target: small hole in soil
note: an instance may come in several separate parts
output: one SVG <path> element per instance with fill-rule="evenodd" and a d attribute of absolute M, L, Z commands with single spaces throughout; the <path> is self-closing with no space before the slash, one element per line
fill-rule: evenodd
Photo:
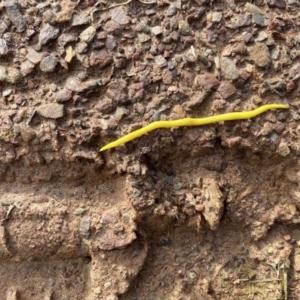
<path fill-rule="evenodd" d="M 85 258 L 84 256 L 84 261 L 87 265 L 88 264 L 90 263 L 92 259 L 91 260 L 91 256 L 87 256 Z"/>

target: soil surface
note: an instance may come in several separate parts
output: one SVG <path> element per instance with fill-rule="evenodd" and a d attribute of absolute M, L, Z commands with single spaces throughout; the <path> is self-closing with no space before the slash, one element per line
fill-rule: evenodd
<path fill-rule="evenodd" d="M 278 299 L 300 299 L 300 125 L 299 89 L 300 69 L 300 3 L 296 0 L 256 0 L 250 3 L 238 1 L 180 0 L 130 0 L 123 3 L 119 1 L 72 0 L 3 0 L 0 4 L 0 264 L 0 298 L 7 300 L 94 300 L 98 299 L 117 300 Z M 204 126 L 160 129 L 113 149 L 99 153 L 100 147 L 156 120 L 174 120 L 187 117 L 197 118 L 237 111 L 247 111 L 269 103 L 289 104 L 289 110 L 272 110 L 248 120 L 226 122 Z"/>

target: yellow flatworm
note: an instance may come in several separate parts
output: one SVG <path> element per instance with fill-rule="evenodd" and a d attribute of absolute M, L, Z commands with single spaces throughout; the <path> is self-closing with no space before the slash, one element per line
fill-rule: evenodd
<path fill-rule="evenodd" d="M 237 120 L 248 119 L 252 118 L 269 110 L 274 109 L 288 109 L 289 107 L 288 105 L 278 104 L 267 104 L 269 105 L 264 105 L 252 111 L 236 112 L 227 113 L 219 115 L 201 118 L 187 118 L 175 120 L 165 121 L 156 121 L 140 129 L 134 131 L 106 145 L 100 149 L 100 152 L 113 148 L 126 143 L 156 129 L 162 128 L 166 128 L 188 126 L 196 126 L 205 125 L 218 122 L 227 121 Z"/>

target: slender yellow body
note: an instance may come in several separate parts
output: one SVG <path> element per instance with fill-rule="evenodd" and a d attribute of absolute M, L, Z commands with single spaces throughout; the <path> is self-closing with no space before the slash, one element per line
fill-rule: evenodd
<path fill-rule="evenodd" d="M 163 128 L 179 127 L 192 126 L 196 126 L 205 125 L 218 122 L 235 120 L 248 119 L 252 118 L 269 110 L 274 109 L 288 109 L 289 107 L 288 105 L 278 104 L 267 104 L 269 105 L 264 105 L 256 109 L 251 111 L 237 112 L 228 113 L 209 117 L 199 118 L 187 118 L 170 121 L 156 121 L 140 129 L 134 131 L 122 137 L 117 140 L 106 145 L 100 149 L 100 152 L 116 147 L 122 144 L 124 144 L 145 134 L 156 129 Z"/>

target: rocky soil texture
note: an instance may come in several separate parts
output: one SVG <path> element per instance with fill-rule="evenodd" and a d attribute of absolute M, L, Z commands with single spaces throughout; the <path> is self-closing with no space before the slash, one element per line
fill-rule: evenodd
<path fill-rule="evenodd" d="M 256 0 L 252 2 L 200 0 L 129 0 L 123 3 L 119 1 L 72 0 L 3 0 L 0 4 L 0 264 L 0 298 L 8 300 L 117 299 L 125 300 L 270 299 L 300 299 L 300 125 L 299 89 L 300 69 L 300 2 L 296 0 Z M 253 119 L 198 127 L 161 129 L 114 149 L 100 153 L 99 148 L 131 131 L 155 121 L 215 115 L 235 111 L 251 110 L 268 103 L 284 103 L 290 106 L 289 110 L 272 110 Z"/>

